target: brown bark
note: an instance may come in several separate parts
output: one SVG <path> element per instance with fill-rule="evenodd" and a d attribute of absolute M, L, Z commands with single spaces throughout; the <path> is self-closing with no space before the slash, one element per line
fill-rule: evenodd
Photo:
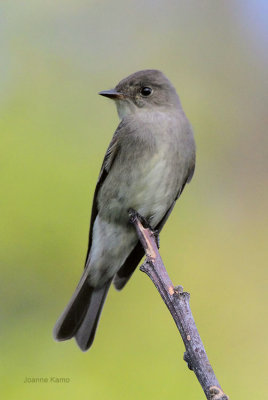
<path fill-rule="evenodd" d="M 207 356 L 201 339 L 195 324 L 193 316 L 189 304 L 190 294 L 183 291 L 182 286 L 174 287 L 168 275 L 158 250 L 157 242 L 154 232 L 148 226 L 142 216 L 135 212 L 135 210 L 130 210 L 130 221 L 135 227 L 140 241 L 145 251 L 146 259 L 140 270 L 146 273 L 152 281 L 157 289 L 170 312 L 176 324 L 184 343 L 185 347 L 184 359 L 187 363 L 190 370 L 193 370 L 208 400 L 228 400 L 228 396 L 223 391 L 214 373 Z"/>

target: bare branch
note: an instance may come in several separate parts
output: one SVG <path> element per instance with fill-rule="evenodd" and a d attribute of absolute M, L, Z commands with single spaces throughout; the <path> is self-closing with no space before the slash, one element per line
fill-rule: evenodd
<path fill-rule="evenodd" d="M 223 391 L 214 373 L 207 356 L 201 339 L 195 324 L 189 304 L 190 294 L 183 291 L 182 286 L 174 287 L 168 275 L 158 250 L 154 232 L 148 226 L 148 224 L 144 223 L 145 219 L 134 210 L 129 210 L 130 220 L 135 227 L 140 241 L 146 253 L 146 261 L 139 269 L 146 273 L 153 282 L 169 310 L 176 324 L 184 343 L 186 350 L 184 354 L 184 359 L 187 363 L 190 370 L 193 370 L 208 400 L 228 400 L 228 396 Z"/>

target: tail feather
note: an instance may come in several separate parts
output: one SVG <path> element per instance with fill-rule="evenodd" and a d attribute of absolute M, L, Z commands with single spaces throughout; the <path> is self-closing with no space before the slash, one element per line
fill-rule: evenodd
<path fill-rule="evenodd" d="M 102 288 L 96 289 L 92 292 L 90 301 L 89 306 L 81 324 L 75 334 L 75 338 L 78 345 L 83 352 L 89 349 L 93 342 L 95 334 L 99 320 L 103 305 L 109 289 L 112 280 L 109 280 Z"/>
<path fill-rule="evenodd" d="M 86 273 L 84 273 L 70 301 L 55 325 L 53 332 L 54 340 L 62 341 L 70 339 L 75 336 L 77 343 L 82 350 L 85 351 L 90 347 L 93 341 L 101 312 L 107 293 L 111 283 L 110 279 L 103 287 L 96 289 L 89 286 Z"/>
<path fill-rule="evenodd" d="M 90 302 L 91 294 L 92 290 L 87 283 L 87 277 L 85 273 L 84 273 L 81 278 L 79 283 L 73 295 L 65 309 L 57 321 L 54 328 L 53 333 L 54 338 L 59 341 L 67 340 L 72 338 L 75 334 L 82 321 L 87 309 Z"/>

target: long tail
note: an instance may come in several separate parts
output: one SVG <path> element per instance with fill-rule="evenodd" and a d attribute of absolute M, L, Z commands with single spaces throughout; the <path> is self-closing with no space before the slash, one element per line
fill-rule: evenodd
<path fill-rule="evenodd" d="M 67 340 L 75 337 L 77 343 L 81 350 L 85 351 L 89 349 L 93 342 L 99 319 L 106 296 L 111 283 L 110 279 L 103 287 L 96 289 L 89 286 L 87 282 L 87 275 L 84 273 L 70 301 L 62 314 L 56 323 L 53 332 L 54 338 L 59 341 Z"/>

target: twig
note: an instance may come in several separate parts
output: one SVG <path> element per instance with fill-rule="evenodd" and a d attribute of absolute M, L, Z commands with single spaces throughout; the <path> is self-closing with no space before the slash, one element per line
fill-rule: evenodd
<path fill-rule="evenodd" d="M 183 291 L 182 286 L 174 287 L 168 275 L 158 250 L 154 232 L 144 222 L 144 218 L 138 214 L 135 210 L 129 210 L 130 221 L 136 228 L 137 234 L 146 254 L 146 261 L 140 268 L 141 271 L 146 273 L 153 282 L 169 310 L 176 324 L 184 343 L 186 350 L 184 354 L 184 359 L 187 363 L 190 370 L 193 370 L 208 400 L 228 400 L 228 396 L 223 391 L 214 373 L 207 356 L 201 339 L 195 324 L 189 304 L 190 294 Z"/>

